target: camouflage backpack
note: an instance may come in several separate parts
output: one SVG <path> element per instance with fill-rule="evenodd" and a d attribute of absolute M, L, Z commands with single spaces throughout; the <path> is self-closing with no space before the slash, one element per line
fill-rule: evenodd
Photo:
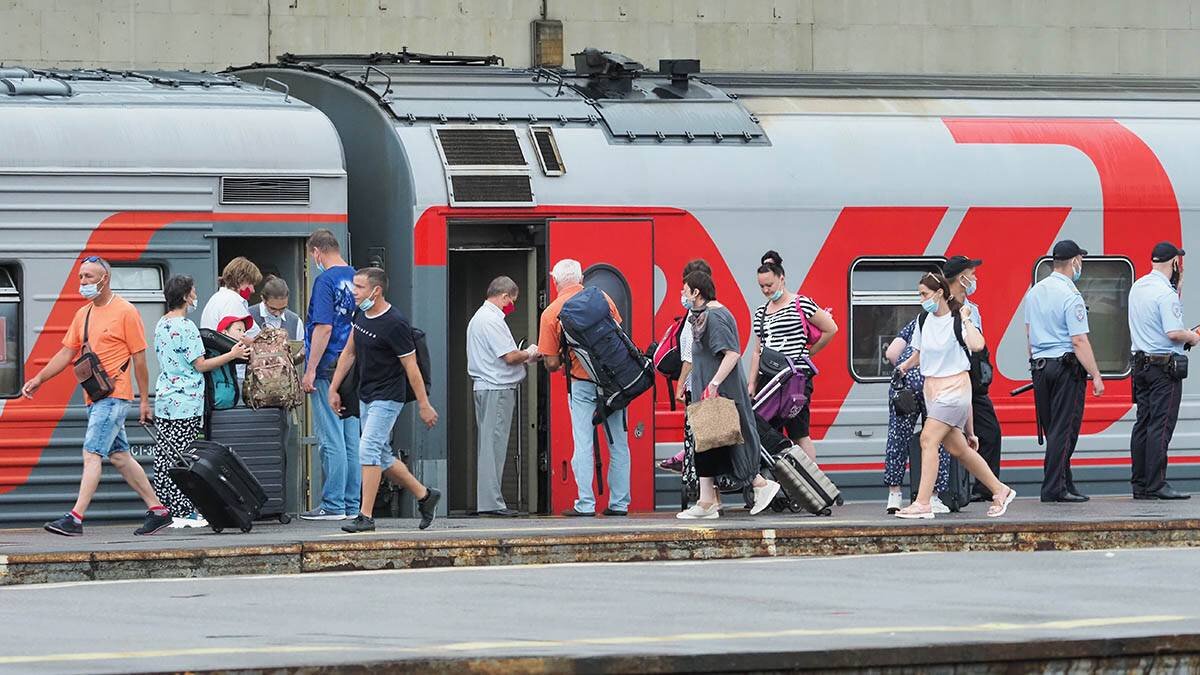
<path fill-rule="evenodd" d="M 288 334 L 280 328 L 267 327 L 262 330 L 250 345 L 250 354 L 243 385 L 244 401 L 251 409 L 270 408 L 295 409 L 304 401 L 299 376 L 293 364 L 288 346 Z"/>

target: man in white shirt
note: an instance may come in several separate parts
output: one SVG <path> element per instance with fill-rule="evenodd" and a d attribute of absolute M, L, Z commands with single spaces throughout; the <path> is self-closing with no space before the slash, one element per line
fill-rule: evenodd
<path fill-rule="evenodd" d="M 539 358 L 536 344 L 524 350 L 519 350 L 504 318 L 514 309 L 520 291 L 514 281 L 505 275 L 493 280 L 488 287 L 486 299 L 467 325 L 467 345 L 468 373 L 473 382 L 478 438 L 477 510 L 480 516 L 511 517 L 519 513 L 508 508 L 502 495 L 501 486 L 517 389 L 526 376 L 526 364 Z"/>

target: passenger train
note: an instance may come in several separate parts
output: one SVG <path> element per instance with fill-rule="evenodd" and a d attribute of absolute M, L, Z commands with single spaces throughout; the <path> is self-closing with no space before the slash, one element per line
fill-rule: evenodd
<path fill-rule="evenodd" d="M 812 428 L 820 463 L 851 498 L 882 498 L 882 459 L 887 430 L 887 343 L 919 310 L 915 280 L 954 253 L 983 258 L 977 294 L 986 338 L 999 366 L 992 392 L 1004 433 L 1003 478 L 1018 484 L 1040 483 L 1041 463 L 1031 397 L 1006 395 L 1029 380 L 1021 305 L 1024 290 L 1048 271 L 1047 253 L 1055 240 L 1070 237 L 1091 251 L 1080 285 L 1091 311 L 1092 341 L 1109 383 L 1103 399 L 1089 399 L 1074 467 L 1085 492 L 1128 494 L 1130 401 L 1126 296 L 1134 278 L 1148 271 L 1151 246 L 1164 238 L 1188 246 L 1196 231 L 1200 138 L 1200 85 L 1192 80 L 739 74 L 703 73 L 695 60 L 662 61 L 655 72 L 622 55 L 593 51 L 578 54 L 574 71 L 505 68 L 496 57 L 431 56 L 406 52 L 368 55 L 284 55 L 275 63 L 236 67 L 224 74 L 4 71 L 0 88 L 0 123 L 17 151 L 0 154 L 0 223 L 20 245 L 0 258 L 0 315 L 8 319 L 7 359 L 0 358 L 0 395 L 10 395 L 54 350 L 77 297 L 72 269 L 85 249 L 115 256 L 153 326 L 162 275 L 184 270 L 211 286 L 222 261 L 240 254 L 285 273 L 300 313 L 310 281 L 301 240 L 319 222 L 347 237 L 352 265 L 382 265 L 392 277 L 391 298 L 426 332 L 433 363 L 432 398 L 444 421 L 430 432 L 405 421 L 395 438 L 419 477 L 446 488 L 451 514 L 474 509 L 474 433 L 464 331 L 491 278 L 504 273 L 521 284 L 521 303 L 508 320 L 517 340 L 536 341 L 538 313 L 554 297 L 547 270 L 561 257 L 580 259 L 588 279 L 615 297 L 633 341 L 647 346 L 682 312 L 675 299 L 684 262 L 702 256 L 713 266 L 720 298 L 735 314 L 745 343 L 753 308 L 763 302 L 754 273 L 763 250 L 781 251 L 791 286 L 831 309 L 842 331 L 817 360 Z M 0 413 L 0 520 L 30 520 L 60 513 L 77 478 L 82 400 L 66 377 L 56 380 L 55 401 L 6 399 Z M 544 514 L 568 507 L 575 496 L 564 378 L 533 370 L 522 392 L 504 488 L 510 506 Z M 661 381 L 629 409 L 633 511 L 678 508 L 678 478 L 654 467 L 680 447 L 682 418 Z M 1171 458 L 1170 479 L 1179 488 L 1200 487 L 1198 392 L 1188 383 Z M 290 484 L 299 509 L 308 483 L 319 484 L 307 429 L 298 429 Z M 111 484 L 112 516 L 133 504 L 122 487 Z M 225 195 L 257 197 L 255 202 L 226 202 Z M 1200 310 L 1184 293 L 1186 316 Z"/>

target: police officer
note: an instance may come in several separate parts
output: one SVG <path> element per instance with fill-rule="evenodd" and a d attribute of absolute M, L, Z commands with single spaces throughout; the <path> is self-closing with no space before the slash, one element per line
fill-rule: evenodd
<path fill-rule="evenodd" d="M 1025 296 L 1025 322 L 1039 429 L 1045 429 L 1046 444 L 1041 502 L 1085 503 L 1089 498 L 1077 490 L 1071 473 L 1070 460 L 1076 446 L 1083 416 L 1087 375 L 1091 376 L 1094 396 L 1102 396 L 1105 388 L 1088 337 L 1089 330 L 1086 305 L 1075 284 L 1082 274 L 1084 251 L 1072 240 L 1062 240 L 1052 248 L 1053 273 L 1033 286 Z"/>
<path fill-rule="evenodd" d="M 1185 252 L 1169 242 L 1160 242 L 1152 250 L 1152 271 L 1134 282 L 1129 295 L 1129 323 L 1132 346 L 1133 392 L 1137 415 L 1131 438 L 1132 473 L 1132 491 L 1135 499 L 1186 499 L 1191 496 L 1175 491 L 1166 481 L 1168 447 L 1177 421 L 1186 370 L 1185 347 L 1200 343 L 1200 335 L 1185 327 L 1179 290 L 1182 279 L 1182 259 Z"/>
<path fill-rule="evenodd" d="M 1002 432 L 988 391 L 989 385 L 985 383 L 972 387 L 972 406 L 974 430 L 979 440 L 979 454 L 983 457 L 994 474 L 999 478 L 1001 452 Z M 982 325 L 979 307 L 968 298 L 977 290 L 976 268 L 983 264 L 983 260 L 957 255 L 948 259 L 943 266 L 943 274 L 951 285 L 951 292 L 960 302 L 971 307 L 971 320 L 982 335 Z M 989 350 L 985 347 L 983 351 L 972 354 L 973 386 L 980 371 L 986 370 L 989 383 L 991 370 Z M 973 490 L 972 501 L 991 502 L 992 496 L 982 482 L 975 481 Z"/>

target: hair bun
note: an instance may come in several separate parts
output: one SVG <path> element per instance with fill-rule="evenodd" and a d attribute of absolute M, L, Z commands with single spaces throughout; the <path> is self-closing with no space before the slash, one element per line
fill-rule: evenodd
<path fill-rule="evenodd" d="M 773 250 L 769 250 L 761 257 L 760 263 L 765 264 L 769 263 L 776 265 L 782 265 L 783 260 L 781 255 L 777 252 Z"/>

